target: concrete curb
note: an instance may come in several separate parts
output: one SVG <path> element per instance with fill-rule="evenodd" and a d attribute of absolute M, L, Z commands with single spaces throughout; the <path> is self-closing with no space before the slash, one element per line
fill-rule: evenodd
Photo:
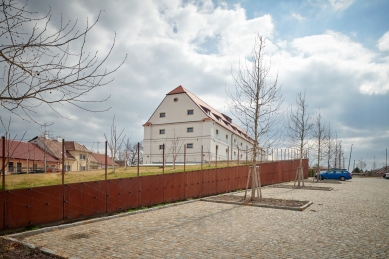
<path fill-rule="evenodd" d="M 314 202 L 310 201 L 302 206 L 298 207 L 283 206 L 273 205 L 263 204 L 259 204 L 247 202 L 238 202 L 224 201 L 208 199 L 199 199 L 202 201 L 218 203 L 230 204 L 234 205 L 247 206 L 261 207 L 279 209 L 289 210 L 298 211 L 303 211 L 313 203 Z"/>
<path fill-rule="evenodd" d="M 288 189 L 305 190 L 310 190 L 327 191 L 331 191 L 335 188 L 331 187 L 317 186 L 310 187 L 312 186 L 306 186 L 303 188 L 295 188 L 294 186 L 290 185 L 272 185 L 267 187 L 274 188 L 283 188 Z"/>

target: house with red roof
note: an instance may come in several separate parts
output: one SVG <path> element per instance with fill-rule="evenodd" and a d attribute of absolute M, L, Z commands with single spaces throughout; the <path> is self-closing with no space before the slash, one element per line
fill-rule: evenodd
<path fill-rule="evenodd" d="M 119 165 L 119 164 L 112 160 L 112 158 L 107 155 L 107 156 L 105 154 L 97 153 L 92 152 L 91 154 L 95 159 L 97 161 L 97 165 L 96 169 L 104 169 L 106 164 L 105 161 L 107 157 L 107 169 L 108 168 L 112 168 L 113 166 L 118 167 Z M 113 163 L 113 165 L 112 166 L 112 161 Z"/>
<path fill-rule="evenodd" d="M 65 171 L 81 171 L 97 169 L 98 163 L 96 159 L 92 156 L 92 152 L 88 150 L 85 146 L 78 143 L 74 141 L 64 141 L 65 156 L 64 154 L 65 161 L 64 163 L 65 167 Z M 42 137 L 38 136 L 30 140 L 31 143 L 38 145 L 41 149 L 55 157 L 62 162 L 62 137 L 57 137 L 56 139 L 52 139 L 47 136 Z M 62 166 L 59 167 L 62 168 Z"/>
<path fill-rule="evenodd" d="M 6 174 L 19 173 L 26 173 L 43 172 L 50 168 L 50 169 L 59 168 L 61 163 L 60 160 L 50 154 L 51 153 L 46 152 L 37 145 L 32 143 L 12 140 L 5 140 L 5 156 L 6 160 L 5 165 L 5 170 Z M 0 141 L 0 154 L 2 157 L 3 151 L 3 144 L 1 139 Z M 0 164 L 2 169 L 2 159 L 0 159 Z"/>
<path fill-rule="evenodd" d="M 250 151 L 253 147 L 253 139 L 248 135 L 246 131 L 233 122 L 230 117 L 218 111 L 189 91 L 180 85 L 168 93 L 145 124 L 143 124 L 144 130 L 144 140 L 143 161 L 145 164 L 162 163 L 162 153 L 163 145 L 165 145 L 165 154 L 173 151 L 177 155 L 175 163 L 184 163 L 184 148 L 176 148 L 177 145 L 186 147 L 186 162 L 191 163 L 199 163 L 208 161 L 221 160 L 241 160 L 250 159 Z M 171 163 L 173 159 L 172 155 L 166 157 L 166 163 Z M 201 150 L 203 147 L 203 157 L 201 157 Z"/>

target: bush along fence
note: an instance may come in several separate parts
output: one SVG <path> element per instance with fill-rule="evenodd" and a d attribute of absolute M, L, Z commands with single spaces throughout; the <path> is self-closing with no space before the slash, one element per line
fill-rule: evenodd
<path fill-rule="evenodd" d="M 5 232 L 26 227 L 61 223 L 117 212 L 164 203 L 203 197 L 244 189 L 246 185 L 248 172 L 248 166 L 238 166 L 233 167 L 204 170 L 126 178 L 67 184 L 12 190 L 2 190 L 0 196 L 1 205 L 0 212 L 0 229 Z M 284 161 L 259 163 L 261 173 L 261 185 L 267 185 L 294 180 L 299 161 L 295 160 Z M 308 159 L 303 159 L 304 177 L 308 178 Z"/>

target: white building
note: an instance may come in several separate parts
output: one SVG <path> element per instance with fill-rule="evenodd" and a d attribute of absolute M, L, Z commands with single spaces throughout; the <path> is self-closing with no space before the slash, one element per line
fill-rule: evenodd
<path fill-rule="evenodd" d="M 183 87 L 179 86 L 168 93 L 149 119 L 144 125 L 144 146 L 143 163 L 147 164 L 162 163 L 163 158 L 162 155 L 163 144 L 165 144 L 166 160 L 167 163 L 172 163 L 173 155 L 177 153 L 176 163 L 184 163 L 184 145 L 186 145 L 186 159 L 187 163 L 197 163 L 215 160 L 217 155 L 217 160 L 239 160 L 246 160 L 246 153 L 249 160 L 253 145 L 253 139 L 226 115 L 219 112 Z M 201 151 L 203 145 L 203 159 L 201 159 Z M 175 151 L 171 150 L 176 145 Z"/>

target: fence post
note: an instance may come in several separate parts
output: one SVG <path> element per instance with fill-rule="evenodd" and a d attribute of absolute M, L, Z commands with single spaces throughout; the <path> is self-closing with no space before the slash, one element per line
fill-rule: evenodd
<path fill-rule="evenodd" d="M 246 166 L 248 162 L 248 148 L 246 145 Z"/>
<path fill-rule="evenodd" d="M 140 153 L 140 145 L 138 141 L 137 149 L 138 155 L 137 159 L 138 157 L 138 161 L 137 176 L 138 186 L 137 190 L 138 188 L 137 195 L 137 207 L 139 207 L 139 203 L 140 189 L 140 175 L 139 170 L 140 156 L 139 151 Z"/>
<path fill-rule="evenodd" d="M 184 145 L 184 172 L 186 172 L 186 149 L 187 145 L 185 143 Z"/>
<path fill-rule="evenodd" d="M 64 169 L 65 161 L 65 139 L 62 139 L 62 219 L 64 222 L 65 216 L 65 190 L 64 181 L 65 167 Z"/>
<path fill-rule="evenodd" d="M 201 166 L 201 184 L 200 193 L 200 197 L 202 197 L 203 191 L 203 144 L 201 147 L 201 159 L 202 157 Z"/>
<path fill-rule="evenodd" d="M 240 152 L 239 151 L 240 151 L 238 146 L 238 166 L 239 166 L 240 160 Z"/>
<path fill-rule="evenodd" d="M 201 170 L 203 170 L 203 144 L 201 147 Z"/>
<path fill-rule="evenodd" d="M 227 147 L 227 168 L 229 165 L 229 147 Z"/>
<path fill-rule="evenodd" d="M 3 200 L 2 204 L 3 208 L 3 230 L 5 230 L 6 226 L 6 205 L 5 207 L 6 202 L 5 201 L 6 199 L 5 194 L 6 196 L 5 187 L 5 136 L 2 136 L 2 188 Z"/>
<path fill-rule="evenodd" d="M 186 177 L 185 182 L 185 200 L 187 200 L 187 189 L 188 181 L 188 177 L 185 166 L 184 165 L 184 169 L 185 179 Z M 184 149 L 185 157 L 185 161 L 186 159 L 186 145 L 185 143 Z"/>
<path fill-rule="evenodd" d="M 218 146 L 216 146 L 216 169 L 217 167 L 217 162 L 218 150 Z"/>
<path fill-rule="evenodd" d="M 107 211 L 107 201 L 108 197 L 107 188 L 107 167 L 108 161 L 107 157 L 108 141 L 106 141 L 105 144 L 105 183 L 106 191 L 105 189 L 106 193 L 105 197 L 106 213 Z M 112 166 L 114 166 L 113 164 Z"/>
<path fill-rule="evenodd" d="M 163 186 L 162 190 L 163 190 L 162 196 L 163 196 L 162 202 L 163 204 L 165 200 L 164 197 L 165 188 L 163 187 L 165 187 L 164 183 L 165 183 L 164 179 L 165 179 L 164 173 L 165 165 L 165 144 L 163 144 L 163 159 L 162 172 Z"/>

